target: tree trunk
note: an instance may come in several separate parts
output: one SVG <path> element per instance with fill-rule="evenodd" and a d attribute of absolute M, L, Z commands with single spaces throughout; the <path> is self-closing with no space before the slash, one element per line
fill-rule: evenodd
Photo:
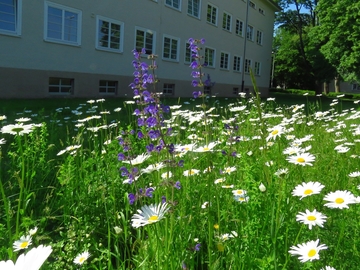
<path fill-rule="evenodd" d="M 341 92 L 340 89 L 340 80 L 339 76 L 336 76 L 334 80 L 335 86 L 335 91 L 336 93 L 340 93 Z"/>

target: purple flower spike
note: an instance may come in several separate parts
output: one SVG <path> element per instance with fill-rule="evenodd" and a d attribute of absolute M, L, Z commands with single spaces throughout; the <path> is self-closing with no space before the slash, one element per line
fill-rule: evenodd
<path fill-rule="evenodd" d="M 136 196 L 134 194 L 130 193 L 129 195 L 128 193 L 129 204 L 132 205 L 133 205 L 136 200 Z"/>

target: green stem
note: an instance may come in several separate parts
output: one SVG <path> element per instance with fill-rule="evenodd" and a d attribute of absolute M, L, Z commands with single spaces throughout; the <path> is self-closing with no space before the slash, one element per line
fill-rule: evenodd
<path fill-rule="evenodd" d="M 24 153 L 22 145 L 21 138 L 19 134 L 16 135 L 18 141 L 18 145 L 20 150 L 21 160 L 21 177 L 19 180 L 19 185 L 20 189 L 19 198 L 16 216 L 16 232 L 15 230 L 16 237 L 19 237 L 20 218 L 20 214 L 22 202 L 23 200 L 24 193 L 25 169 L 25 160 Z"/>

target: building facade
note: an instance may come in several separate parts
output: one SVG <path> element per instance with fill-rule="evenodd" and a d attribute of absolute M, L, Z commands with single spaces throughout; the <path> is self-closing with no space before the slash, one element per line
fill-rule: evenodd
<path fill-rule="evenodd" d="M 270 0 L 116 0 L 88 0 L 84 1 L 62 0 L 35 0 L 31 1 L 19 0 L 0 0 L 0 98 L 101 97 L 121 97 L 133 95 L 129 85 L 133 80 L 133 49 L 146 48 L 146 54 L 158 54 L 156 75 L 159 79 L 157 90 L 171 96 L 190 96 L 194 89 L 191 85 L 190 67 L 191 55 L 187 44 L 188 38 L 204 38 L 206 42 L 202 52 L 208 65 L 203 71 L 210 76 L 213 86 L 205 89 L 209 94 L 228 97 L 237 96 L 239 92 L 253 90 L 249 73 L 251 68 L 255 75 L 259 89 L 265 97 L 268 92 L 270 77 L 272 42 L 275 13 L 280 8 Z"/>

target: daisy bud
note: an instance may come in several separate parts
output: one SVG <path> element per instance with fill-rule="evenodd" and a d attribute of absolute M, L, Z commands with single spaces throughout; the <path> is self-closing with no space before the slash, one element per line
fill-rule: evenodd
<path fill-rule="evenodd" d="M 266 188 L 262 182 L 259 186 L 259 190 L 262 192 L 265 192 L 266 190 Z"/>

